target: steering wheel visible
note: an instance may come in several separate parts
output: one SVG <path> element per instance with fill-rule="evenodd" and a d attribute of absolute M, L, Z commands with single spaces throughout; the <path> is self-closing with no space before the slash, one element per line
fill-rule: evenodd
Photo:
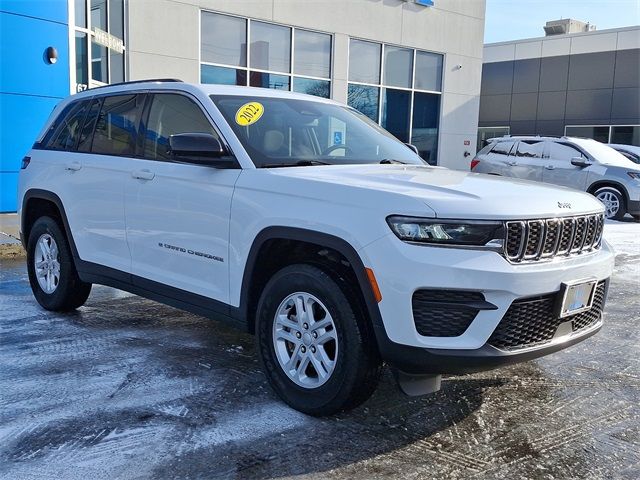
<path fill-rule="evenodd" d="M 345 154 L 353 154 L 353 150 L 349 147 L 343 144 L 336 144 L 331 146 L 330 146 L 322 151 L 321 155 L 326 156 L 337 150 L 342 149 L 345 151 Z"/>

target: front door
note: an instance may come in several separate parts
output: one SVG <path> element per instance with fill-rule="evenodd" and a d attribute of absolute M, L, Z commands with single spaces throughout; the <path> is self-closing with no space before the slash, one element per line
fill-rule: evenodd
<path fill-rule="evenodd" d="M 147 107 L 143 152 L 143 157 L 134 162 L 125 196 L 125 215 L 127 227 L 127 241 L 131 252 L 133 281 L 149 289 L 144 279 L 150 280 L 226 303 L 229 299 L 229 284 L 228 273 L 230 207 L 235 183 L 241 173 L 240 169 L 223 170 L 201 165 L 173 162 L 168 152 L 168 140 L 170 135 L 182 133 L 206 133 L 217 134 L 198 101 L 185 94 L 173 93 L 155 93 Z"/>
<path fill-rule="evenodd" d="M 587 158 L 579 149 L 569 144 L 552 141 L 548 143 L 548 158 L 544 160 L 543 179 L 544 182 L 565 186 L 581 190 L 585 190 L 587 185 L 587 179 L 589 167 L 581 167 L 572 165 L 571 160 L 574 158 L 580 158 L 586 160 Z"/>

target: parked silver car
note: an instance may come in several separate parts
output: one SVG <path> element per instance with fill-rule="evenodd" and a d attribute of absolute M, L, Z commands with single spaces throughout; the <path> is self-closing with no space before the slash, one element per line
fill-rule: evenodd
<path fill-rule="evenodd" d="M 619 144 L 607 144 L 612 148 L 617 151 L 630 160 L 637 164 L 640 164 L 640 147 L 631 145 Z"/>
<path fill-rule="evenodd" d="M 627 213 L 631 214 L 636 220 L 640 220 L 640 165 L 636 164 L 608 146 L 591 139 L 567 137 L 517 136 L 508 136 L 491 139 L 489 144 L 479 151 L 470 163 L 473 172 L 512 177 L 545 182 L 569 187 L 589 192 L 596 196 L 606 207 L 606 217 L 619 220 Z"/>

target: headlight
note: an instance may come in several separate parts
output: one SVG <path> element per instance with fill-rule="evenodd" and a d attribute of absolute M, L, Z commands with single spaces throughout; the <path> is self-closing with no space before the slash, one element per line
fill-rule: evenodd
<path fill-rule="evenodd" d="M 494 249 L 502 249 L 504 242 L 504 227 L 502 222 L 494 221 L 452 220 L 431 219 L 397 216 L 391 216 L 387 218 L 388 224 L 397 237 L 404 241 L 437 245 L 484 246 Z"/>
<path fill-rule="evenodd" d="M 634 179 L 636 179 L 640 180 L 640 172 L 627 172 L 627 175 Z"/>

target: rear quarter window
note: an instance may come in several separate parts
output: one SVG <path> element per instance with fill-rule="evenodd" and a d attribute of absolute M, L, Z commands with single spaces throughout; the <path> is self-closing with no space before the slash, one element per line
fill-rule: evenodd
<path fill-rule="evenodd" d="M 88 105 L 89 101 L 81 101 L 72 103 L 63 111 L 54 124 L 47 135 L 43 143 L 47 149 L 60 150 L 74 150 L 80 133 Z"/>

